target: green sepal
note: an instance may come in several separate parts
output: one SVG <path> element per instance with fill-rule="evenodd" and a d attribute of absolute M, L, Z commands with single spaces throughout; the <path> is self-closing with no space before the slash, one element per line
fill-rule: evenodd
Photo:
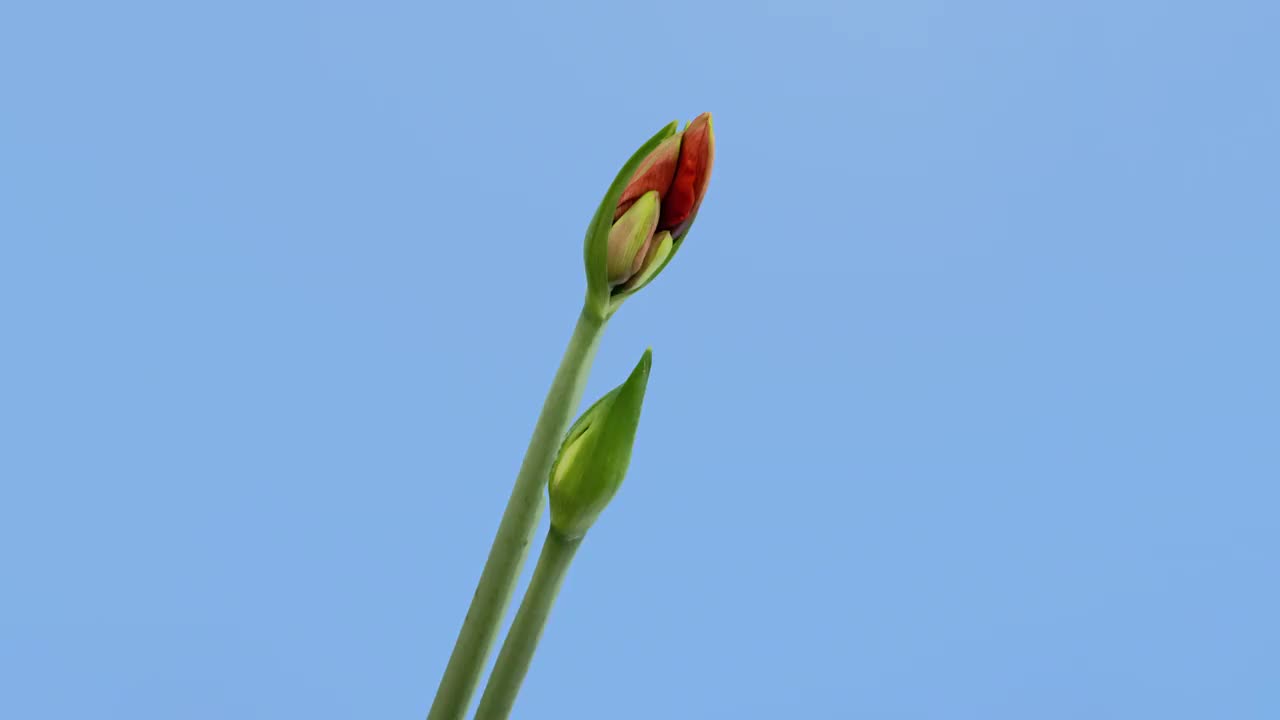
<path fill-rule="evenodd" d="M 552 526 L 567 538 L 582 537 L 615 495 L 625 476 L 628 467 L 637 430 L 651 365 L 651 351 L 647 349 L 627 380 L 592 405 L 569 430 L 552 467 L 548 484 Z"/>
<path fill-rule="evenodd" d="M 679 125 L 678 121 L 673 121 L 655 134 L 635 152 L 619 171 L 594 214 L 587 231 L 584 246 L 584 258 L 587 280 L 586 307 L 601 320 L 611 315 L 610 300 L 611 289 L 607 277 L 608 235 L 613 222 L 613 216 L 622 194 L 633 175 L 643 161 L 661 142 L 675 133 Z"/>

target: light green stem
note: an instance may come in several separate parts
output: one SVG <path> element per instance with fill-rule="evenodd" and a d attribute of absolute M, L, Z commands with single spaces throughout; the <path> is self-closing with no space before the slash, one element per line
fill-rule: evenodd
<path fill-rule="evenodd" d="M 582 538 L 569 539 L 552 528 L 548 534 L 529 585 L 502 647 L 476 712 L 475 720 L 506 720 L 513 706 L 562 583 Z"/>
<path fill-rule="evenodd" d="M 606 320 L 583 309 L 545 401 L 475 592 L 429 713 L 428 720 L 461 720 L 465 715 L 502 621 L 521 569 L 532 534 L 537 525 L 551 465 L 580 401 Z"/>

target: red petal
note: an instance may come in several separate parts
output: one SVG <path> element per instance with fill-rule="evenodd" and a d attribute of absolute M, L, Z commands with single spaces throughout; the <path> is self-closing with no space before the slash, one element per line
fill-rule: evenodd
<path fill-rule="evenodd" d="M 683 132 L 684 138 L 675 175 L 668 191 L 663 197 L 662 212 L 658 226 L 659 230 L 669 230 L 677 227 L 695 213 L 705 194 L 709 181 L 714 158 L 714 140 L 710 113 L 702 113 Z"/>

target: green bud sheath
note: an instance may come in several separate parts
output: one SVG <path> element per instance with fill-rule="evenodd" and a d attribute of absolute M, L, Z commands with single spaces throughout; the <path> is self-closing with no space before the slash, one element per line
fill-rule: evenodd
<path fill-rule="evenodd" d="M 577 538 L 583 536 L 615 495 L 626 474 L 638 425 L 651 364 L 651 350 L 646 351 L 626 381 L 591 406 L 569 430 L 548 480 L 552 527 L 567 538 Z"/>

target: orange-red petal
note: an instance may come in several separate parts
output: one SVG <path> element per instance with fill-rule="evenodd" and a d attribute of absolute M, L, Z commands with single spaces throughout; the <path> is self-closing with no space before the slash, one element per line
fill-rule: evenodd
<path fill-rule="evenodd" d="M 663 196 L 662 213 L 658 226 L 660 230 L 677 228 L 694 214 L 706 193 L 714 160 L 714 138 L 710 113 L 703 113 L 693 120 L 682 133 L 683 137 L 676 170 L 669 189 Z"/>

